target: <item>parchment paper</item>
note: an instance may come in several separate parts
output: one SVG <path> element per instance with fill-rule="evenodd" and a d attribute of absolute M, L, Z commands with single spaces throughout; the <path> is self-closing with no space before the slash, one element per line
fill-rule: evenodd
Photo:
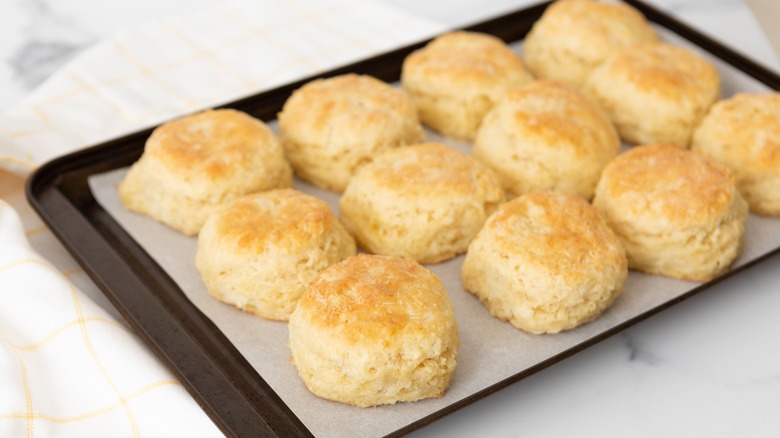
<path fill-rule="evenodd" d="M 678 297 L 701 284 L 630 272 L 625 287 L 625 291 L 612 307 L 596 320 L 574 330 L 553 335 L 530 335 L 492 317 L 477 299 L 462 288 L 460 277 L 462 256 L 444 263 L 426 266 L 441 278 L 454 304 L 462 343 L 455 376 L 443 398 L 364 409 L 324 400 L 312 395 L 304 386 L 291 362 L 287 343 L 288 333 L 286 323 L 268 321 L 233 308 L 208 296 L 194 264 L 197 241 L 144 216 L 125 211 L 118 199 L 115 186 L 125 176 L 126 168 L 91 177 L 89 183 L 97 201 L 157 262 L 176 282 L 193 304 L 211 319 L 314 435 L 320 437 L 376 437 L 383 436 L 568 350 L 632 318 Z M 749 215 L 743 253 L 734 265 L 739 266 L 780 247 L 780 220 Z M 724 98 L 737 91 L 767 91 L 766 87 L 699 50 L 721 70 Z M 295 188 L 326 200 L 338 215 L 338 194 L 322 190 L 296 180 Z M 453 143 L 429 133 L 428 139 L 445 142 L 467 153 L 469 145 Z M 659 28 L 665 40 L 691 47 L 687 42 Z M 514 44 L 513 49 L 521 52 L 521 44 Z"/>

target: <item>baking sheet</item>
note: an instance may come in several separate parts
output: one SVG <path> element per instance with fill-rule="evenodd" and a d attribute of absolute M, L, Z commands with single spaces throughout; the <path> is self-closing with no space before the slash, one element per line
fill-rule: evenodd
<path fill-rule="evenodd" d="M 599 319 L 574 330 L 554 335 L 528 335 L 492 317 L 476 298 L 461 287 L 460 276 L 462 256 L 444 263 L 426 266 L 441 278 L 455 306 L 462 344 L 459 352 L 456 374 L 443 398 L 364 409 L 357 408 L 321 399 L 308 392 L 290 361 L 286 323 L 268 321 L 235 309 L 208 296 L 193 262 L 198 239 L 186 236 L 146 217 L 125 211 L 119 202 L 115 186 L 125 176 L 126 168 L 90 177 L 89 183 L 96 200 L 174 280 L 196 307 L 209 317 L 314 435 L 320 437 L 369 437 L 384 436 L 581 344 L 641 314 L 681 296 L 701 284 L 630 272 L 623 295 Z M 750 214 L 743 252 L 735 264 L 739 266 L 780 247 L 780 220 Z M 723 82 L 723 96 L 727 97 L 738 91 L 768 91 L 767 87 L 706 53 L 699 51 L 719 68 Z M 321 190 L 297 180 L 295 188 L 326 200 L 336 213 L 339 194 Z M 663 40 L 690 47 L 689 43 L 659 27 Z M 444 142 L 467 153 L 469 145 L 450 142 L 428 132 L 428 139 Z M 522 44 L 511 45 L 518 53 L 522 53 Z"/>

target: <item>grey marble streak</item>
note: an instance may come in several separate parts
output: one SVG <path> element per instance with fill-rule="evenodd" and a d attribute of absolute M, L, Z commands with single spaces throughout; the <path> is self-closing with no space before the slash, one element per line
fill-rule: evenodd
<path fill-rule="evenodd" d="M 75 22 L 53 11 L 47 0 L 17 0 L 19 10 L 24 12 L 27 16 L 26 26 L 22 28 L 22 38 L 19 45 L 12 51 L 7 61 L 12 71 L 13 79 L 17 81 L 25 88 L 31 90 L 85 47 L 96 41 L 96 37 L 78 26 Z"/>
<path fill-rule="evenodd" d="M 637 340 L 630 332 L 623 332 L 620 336 L 624 346 L 628 349 L 628 360 L 632 362 L 640 363 L 651 366 L 657 366 L 663 364 L 665 361 L 656 354 L 640 343 Z"/>

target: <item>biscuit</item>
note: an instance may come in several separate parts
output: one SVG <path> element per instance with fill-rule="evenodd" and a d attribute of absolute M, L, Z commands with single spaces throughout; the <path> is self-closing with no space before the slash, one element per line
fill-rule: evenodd
<path fill-rule="evenodd" d="M 355 242 L 338 221 L 325 202 L 292 189 L 277 189 L 236 199 L 209 217 L 199 236 L 195 264 L 210 295 L 247 312 L 272 320 L 287 320 L 308 284 L 322 269 L 356 254 Z"/>
<path fill-rule="evenodd" d="M 347 74 L 331 78 L 315 80 L 296 90 L 286 102 L 278 116 L 280 135 L 287 156 L 297 176 L 319 187 L 336 191 L 343 191 L 349 180 L 360 166 L 370 161 L 379 153 L 388 149 L 421 141 L 424 136 L 414 104 L 406 93 L 372 77 Z"/>
<path fill-rule="evenodd" d="M 508 89 L 521 86 L 533 79 L 517 55 L 501 39 L 480 33 L 457 31 L 440 36 L 423 48 L 412 53 L 404 60 L 401 76 L 401 84 L 415 102 L 422 123 L 447 136 L 469 140 L 473 139 L 483 117 Z"/>
<path fill-rule="evenodd" d="M 281 145 L 272 132 L 264 123 L 242 112 L 230 109 L 206 111 L 166 123 L 155 129 L 148 139 L 142 156 L 130 169 L 118 188 L 119 196 L 126 209 L 151 217 L 188 235 L 197 234 L 209 215 L 225 203 L 242 195 L 276 188 L 291 187 L 292 175 Z"/>
<path fill-rule="evenodd" d="M 424 143 L 388 151 L 360 170 L 350 182 L 339 202 L 341 220 L 363 249 L 371 253 L 411 258 L 421 263 L 437 263 L 466 251 L 469 242 L 505 197 L 498 179 L 491 170 L 471 157 L 438 143 Z"/>
<path fill-rule="evenodd" d="M 565 83 L 574 86 L 581 86 L 592 70 L 617 50 L 636 44 L 657 41 L 656 33 L 641 13 L 626 3 L 602 3 L 590 0 L 559 0 L 550 5 L 525 38 L 523 48 L 523 58 L 528 68 L 536 77 Z"/>
<path fill-rule="evenodd" d="M 625 252 L 618 238 L 593 207 L 581 198 L 570 194 L 547 192 L 526 194 L 502 205 L 470 244 L 461 271 L 464 288 L 478 297 L 493 315 L 524 331 L 535 334 L 554 333 L 574 328 L 596 318 L 611 305 L 622 292 L 628 270 Z"/>
<path fill-rule="evenodd" d="M 600 104 L 610 116 L 622 139 L 628 143 L 639 144 L 672 143 L 687 148 L 693 131 L 711 106 L 720 97 L 720 79 L 718 71 L 710 63 L 688 49 L 661 43 L 638 45 L 623 49 L 611 56 L 593 71 L 584 84 L 583 90 Z"/>
<path fill-rule="evenodd" d="M 430 271 L 411 260 L 361 254 L 322 271 L 311 283 L 289 320 L 289 343 L 293 363 L 308 389 L 319 397 L 361 407 L 441 397 L 448 386 L 456 367 L 457 352 L 460 344 L 453 306 L 440 280 Z"/>
<path fill-rule="evenodd" d="M 573 88 L 548 81 L 536 81 L 521 88 L 510 91 L 486 116 L 478 132 L 472 154 L 478 159 L 494 169 L 501 180 L 508 197 L 512 198 L 528 192 L 553 190 L 577 194 L 587 199 L 591 198 L 603 167 L 620 152 L 620 139 L 608 116 L 593 102 Z"/>
<path fill-rule="evenodd" d="M 728 166 L 735 174 L 738 187 L 753 211 L 762 215 L 780 216 L 780 92 L 760 94 L 738 94 L 730 99 L 719 102 L 714 105 L 694 133 L 691 148 L 707 155 Z"/>
<path fill-rule="evenodd" d="M 736 185 L 735 177 L 726 167 L 702 154 L 668 144 L 640 146 L 620 155 L 607 165 L 597 186 L 593 205 L 602 212 L 607 222 L 618 235 L 626 248 L 630 268 L 653 274 L 698 281 L 707 281 L 725 272 L 741 251 L 748 208 Z"/>

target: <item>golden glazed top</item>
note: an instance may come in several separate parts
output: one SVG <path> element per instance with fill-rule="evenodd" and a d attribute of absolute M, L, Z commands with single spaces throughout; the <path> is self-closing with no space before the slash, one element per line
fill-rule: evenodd
<path fill-rule="evenodd" d="M 209 110 L 166 123 L 155 129 L 147 141 L 144 153 L 146 158 L 159 160 L 172 174 L 186 177 L 196 184 L 198 179 L 213 181 L 229 179 L 237 172 L 241 172 L 245 169 L 258 168 L 254 164 L 271 158 L 278 159 L 283 156 L 281 145 L 272 132 L 264 123 L 242 112 L 230 109 Z"/>
<path fill-rule="evenodd" d="M 374 255 L 359 254 L 324 270 L 312 281 L 298 305 L 297 313 L 308 320 L 310 327 L 326 330 L 348 343 L 381 346 L 412 335 L 411 340 L 427 333 L 449 333 L 455 330 L 454 309 L 442 283 L 434 274 L 413 260 Z"/>
<path fill-rule="evenodd" d="M 597 188 L 597 202 L 606 204 L 614 220 L 639 223 L 643 229 L 665 231 L 670 227 L 677 228 L 696 227 L 719 219 L 731 206 L 737 195 L 734 175 L 723 165 L 701 154 L 668 144 L 636 147 L 618 156 L 607 165 Z"/>
<path fill-rule="evenodd" d="M 406 88 L 424 90 L 429 93 L 436 93 L 438 89 L 446 94 L 455 89 L 464 94 L 492 92 L 503 90 L 509 85 L 521 85 L 531 80 L 532 76 L 525 68 L 520 59 L 502 40 L 490 35 L 474 32 L 456 31 L 438 37 L 426 46 L 412 53 L 405 59 L 402 70 L 402 80 Z"/>
<path fill-rule="evenodd" d="M 334 228 L 339 226 L 338 221 L 327 204 L 323 201 L 292 189 L 278 189 L 242 197 L 232 202 L 223 209 L 213 214 L 208 224 L 223 241 L 232 241 L 234 250 L 242 252 L 253 253 L 263 252 L 269 244 L 283 251 L 295 252 L 311 244 L 312 240 L 331 232 Z"/>
<path fill-rule="evenodd" d="M 435 197 L 444 194 L 451 196 L 476 196 L 487 201 L 499 201 L 503 199 L 503 191 L 497 178 L 492 171 L 471 157 L 439 143 L 429 142 L 399 148 L 385 152 L 358 172 L 355 179 L 363 183 L 370 183 L 374 188 L 387 189 L 402 199 L 410 200 Z"/>
<path fill-rule="evenodd" d="M 523 195 L 502 205 L 487 222 L 478 239 L 490 239 L 501 257 L 516 257 L 519 264 L 531 266 L 555 277 L 555 281 L 573 285 L 579 284 L 592 277 L 592 272 L 600 267 L 616 267 L 626 269 L 625 253 L 616 235 L 606 224 L 599 214 L 587 201 L 576 195 L 552 192 L 542 192 Z"/>

